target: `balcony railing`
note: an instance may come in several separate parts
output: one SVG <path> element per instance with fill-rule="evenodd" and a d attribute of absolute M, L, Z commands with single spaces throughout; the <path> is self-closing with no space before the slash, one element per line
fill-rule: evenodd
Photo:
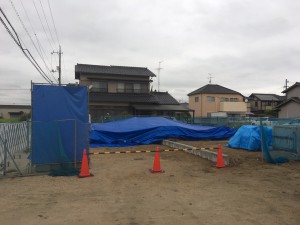
<path fill-rule="evenodd" d="M 147 90 L 143 89 L 129 89 L 117 88 L 117 92 L 120 93 L 147 93 Z"/>
<path fill-rule="evenodd" d="M 94 88 L 94 87 L 89 91 L 92 92 L 96 92 L 107 93 L 108 91 L 108 89 L 106 88 Z"/>

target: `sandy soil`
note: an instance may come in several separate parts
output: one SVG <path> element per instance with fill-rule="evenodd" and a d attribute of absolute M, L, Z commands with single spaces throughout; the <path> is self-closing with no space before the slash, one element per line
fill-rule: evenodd
<path fill-rule="evenodd" d="M 96 155 L 91 155 L 90 167 L 94 176 L 88 178 L 39 176 L 10 178 L 0 179 L 0 190 L 1 194 L 0 209 L 0 225 L 33 224 L 65 224 L 80 225 L 84 224 L 125 225 L 205 225 L 248 225 L 252 224 L 259 225 L 271 225 L 299 224 L 300 218 L 300 163 L 290 163 L 282 165 L 273 165 L 262 163 L 260 153 L 240 150 L 222 148 L 224 152 L 231 156 L 231 166 L 221 169 L 216 169 L 213 163 L 193 155 L 182 152 L 161 152 L 161 164 L 166 173 L 153 174 L 148 171 L 152 166 L 155 153 Z M 184 142 L 184 143 L 202 147 L 213 146 L 224 142 L 206 142 Z M 155 150 L 156 144 L 148 146 L 139 146 L 128 148 L 132 150 Z M 92 151 L 112 150 L 101 148 Z M 168 147 L 160 146 L 163 150 Z"/>

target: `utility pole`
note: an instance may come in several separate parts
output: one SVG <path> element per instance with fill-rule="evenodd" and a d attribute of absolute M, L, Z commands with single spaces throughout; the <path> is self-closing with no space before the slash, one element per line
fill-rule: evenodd
<path fill-rule="evenodd" d="M 164 61 L 159 61 L 159 65 L 157 69 L 158 71 L 158 91 L 159 93 L 160 81 L 160 70 L 162 69 L 164 69 L 160 67 L 162 62 Z"/>
<path fill-rule="evenodd" d="M 63 53 L 61 51 L 61 47 L 59 44 L 59 51 L 57 52 L 54 51 L 50 54 L 54 54 L 54 53 L 58 54 L 59 58 L 59 66 L 57 67 L 59 75 L 58 82 L 60 87 L 61 85 L 61 56 Z"/>

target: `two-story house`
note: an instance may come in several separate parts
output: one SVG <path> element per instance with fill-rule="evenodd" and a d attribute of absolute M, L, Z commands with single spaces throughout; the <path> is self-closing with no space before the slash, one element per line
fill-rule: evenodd
<path fill-rule="evenodd" d="M 293 118 L 300 117 L 300 82 L 296 82 L 296 83 L 282 92 L 286 94 L 286 101 L 277 106 L 278 111 L 279 109 L 278 116 L 280 118 Z"/>
<path fill-rule="evenodd" d="M 252 113 L 259 116 L 264 114 L 266 110 L 275 110 L 278 105 L 282 103 L 285 99 L 285 96 L 281 96 L 274 94 L 267 94 L 257 93 L 253 93 L 248 97 L 248 101 L 250 104 L 250 109 Z"/>
<path fill-rule="evenodd" d="M 238 92 L 216 84 L 208 84 L 188 94 L 189 98 L 189 108 L 195 110 L 195 117 L 210 117 L 213 113 L 220 112 L 225 113 L 229 116 L 244 115 L 247 113 L 247 105 L 244 100 L 244 96 Z"/>
<path fill-rule="evenodd" d="M 154 92 L 150 90 L 150 85 L 155 74 L 147 68 L 143 67 L 110 66 L 83 64 L 77 64 L 75 67 L 75 79 L 79 79 L 79 85 L 89 86 L 89 111 L 93 119 L 108 115 L 112 116 L 133 115 L 149 115 L 168 116 L 172 117 L 182 113 L 188 113 L 189 110 L 180 105 L 178 101 L 173 98 L 168 92 Z"/>

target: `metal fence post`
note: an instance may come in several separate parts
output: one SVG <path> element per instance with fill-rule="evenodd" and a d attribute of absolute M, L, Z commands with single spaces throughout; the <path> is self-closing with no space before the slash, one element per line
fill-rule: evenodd
<path fill-rule="evenodd" d="M 2 141 L 4 146 L 4 157 L 3 172 L 3 176 L 7 175 L 6 174 L 7 160 L 7 149 L 8 151 L 7 146 L 7 140 L 5 138 L 4 143 L 2 139 Z"/>
<path fill-rule="evenodd" d="M 77 142 L 76 144 L 77 132 L 77 123 L 75 122 L 77 122 L 75 118 L 74 123 L 74 149 L 75 153 L 74 158 L 74 166 L 76 169 L 77 163 L 76 164 L 77 159 L 76 157 L 77 151 L 77 146 L 76 148 Z"/>
<path fill-rule="evenodd" d="M 29 153 L 30 147 L 30 142 L 29 138 L 30 140 L 29 136 L 30 137 L 29 133 L 30 133 L 29 125 L 29 121 L 26 121 L 26 129 L 27 127 L 26 131 L 27 131 L 26 138 L 27 144 L 26 142 L 27 145 L 27 149 Z"/>

